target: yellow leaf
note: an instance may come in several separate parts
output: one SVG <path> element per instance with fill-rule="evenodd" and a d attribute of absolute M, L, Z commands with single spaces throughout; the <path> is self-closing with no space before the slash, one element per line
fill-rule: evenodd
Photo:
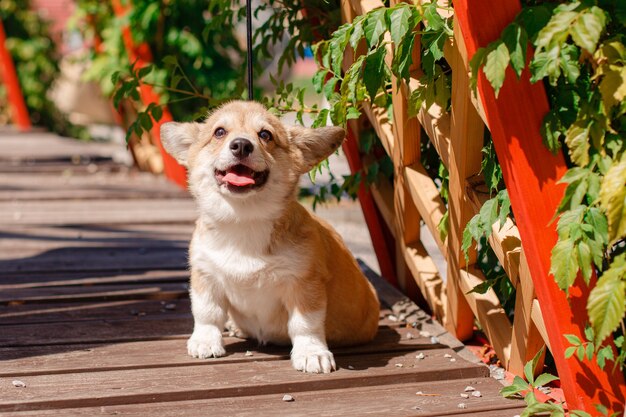
<path fill-rule="evenodd" d="M 600 203 L 607 216 L 609 228 L 609 240 L 612 244 L 618 239 L 626 235 L 626 153 L 623 153 L 620 163 L 615 163 L 607 172 L 602 182 L 600 192 Z"/>

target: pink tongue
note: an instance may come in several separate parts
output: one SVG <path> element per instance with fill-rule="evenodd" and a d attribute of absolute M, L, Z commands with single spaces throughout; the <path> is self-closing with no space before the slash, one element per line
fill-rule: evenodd
<path fill-rule="evenodd" d="M 232 185 L 239 186 L 246 186 L 251 185 L 255 183 L 254 179 L 248 176 L 239 175 L 231 171 L 226 174 L 223 179 L 228 183 Z"/>

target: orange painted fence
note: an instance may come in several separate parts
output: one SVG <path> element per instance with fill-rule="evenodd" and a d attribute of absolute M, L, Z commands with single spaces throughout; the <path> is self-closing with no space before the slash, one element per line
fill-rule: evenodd
<path fill-rule="evenodd" d="M 512 69 L 508 68 L 505 82 L 497 98 L 482 71 L 478 83 L 478 90 L 499 160 L 518 226 L 531 275 L 544 318 L 550 344 L 568 404 L 571 409 L 594 410 L 593 404 L 602 404 L 614 411 L 622 410 L 626 396 L 626 387 L 621 371 L 608 366 L 603 372 L 594 361 L 582 363 L 574 356 L 566 360 L 563 354 L 568 345 L 563 334 L 574 334 L 584 341 L 584 328 L 588 320 L 586 307 L 589 290 L 579 277 L 577 284 L 570 292 L 570 302 L 549 273 L 551 251 L 557 240 L 556 223 L 552 219 L 565 189 L 565 185 L 556 183 L 567 170 L 562 153 L 553 156 L 543 144 L 539 131 L 543 118 L 550 108 L 542 83 L 530 84 L 528 70 L 518 82 Z M 521 8 L 517 0 L 500 1 L 496 8 L 490 0 L 454 0 L 455 16 L 459 23 L 469 58 L 480 48 L 497 39 L 506 25 L 512 21 Z"/>
<path fill-rule="evenodd" d="M 27 131 L 31 129 L 31 124 L 29 116 L 12 58 L 6 47 L 6 35 L 2 21 L 0 19 L 0 80 L 6 85 L 8 99 L 14 124 L 20 131 Z"/>
<path fill-rule="evenodd" d="M 549 274 L 550 255 L 557 238 L 556 223 L 551 221 L 564 190 L 563 185 L 556 183 L 566 170 L 563 155 L 554 156 L 543 146 L 539 131 L 542 119 L 549 107 L 542 83 L 530 85 L 528 72 L 518 81 L 510 68 L 498 99 L 482 73 L 478 86 L 479 98 L 474 97 L 469 89 L 468 62 L 477 49 L 494 40 L 520 9 L 518 0 L 501 0 L 496 7 L 490 0 L 454 0 L 454 37 L 445 44 L 444 55 L 452 71 L 452 96 L 450 112 L 435 105 L 420 110 L 416 118 L 409 118 L 407 112 L 408 91 L 416 88 L 420 74 L 419 64 L 414 62 L 409 83 L 393 81 L 393 120 L 388 119 L 386 110 L 365 103 L 364 112 L 394 164 L 394 182 L 381 181 L 369 188 L 366 201 L 375 201 L 375 208 L 366 203 L 363 207 L 366 219 L 380 215 L 396 240 L 386 255 L 394 254 L 396 280 L 408 294 L 417 286 L 435 315 L 461 340 L 472 337 L 475 319 L 489 339 L 504 367 L 515 374 L 522 375 L 524 365 L 544 346 L 548 347 L 555 359 L 569 409 L 582 409 L 595 413 L 594 404 L 601 404 L 614 411 L 623 410 L 626 388 L 621 372 L 608 365 L 604 371 L 591 362 L 579 363 L 575 357 L 565 360 L 566 334 L 582 335 L 587 317 L 585 305 L 589 291 L 581 281 L 570 291 L 570 302 Z M 503 173 L 516 221 L 507 220 L 502 228 L 495 225 L 489 243 L 516 290 L 515 317 L 510 321 L 492 289 L 483 294 L 471 293 L 471 289 L 486 279 L 477 266 L 476 252 L 471 253 L 467 261 L 461 251 L 462 234 L 466 224 L 488 198 L 480 172 L 481 152 L 485 128 L 490 130 Z M 435 184 L 420 162 L 420 140 L 429 140 L 449 172 L 449 197 L 446 207 Z M 342 18 L 349 23 L 357 16 L 384 6 L 382 0 L 348 0 L 342 3 Z M 447 280 L 443 279 L 431 255 L 422 241 L 423 229 L 429 231 L 446 264 Z M 447 209 L 449 214 L 449 231 L 445 239 L 440 236 L 437 227 Z M 373 239 L 380 234 L 380 224 L 368 223 Z M 357 58 L 348 51 L 343 65 L 346 69 Z M 349 121 L 350 130 L 358 137 L 360 123 Z M 351 162 L 351 166 L 363 166 L 360 160 Z M 348 159 L 360 158 L 353 150 Z M 421 55 L 415 50 L 414 60 Z M 441 13 L 453 13 L 442 8 Z"/>

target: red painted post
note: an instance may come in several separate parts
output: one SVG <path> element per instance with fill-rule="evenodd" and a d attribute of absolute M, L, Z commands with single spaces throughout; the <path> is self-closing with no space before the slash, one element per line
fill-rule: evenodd
<path fill-rule="evenodd" d="M 394 266 L 391 260 L 392 258 L 387 246 L 382 227 L 381 219 L 376 210 L 376 206 L 371 195 L 363 181 L 356 192 L 362 209 L 365 221 L 369 231 L 375 253 L 379 264 L 381 275 L 394 286 L 398 287 Z M 363 167 L 357 145 L 358 139 L 348 124 L 347 131 L 347 137 L 343 144 L 342 148 L 346 156 L 352 174 L 362 171 Z"/>
<path fill-rule="evenodd" d="M 163 105 L 163 112 L 160 121 L 153 120 L 152 136 L 161 153 L 164 164 L 164 170 L 166 177 L 182 187 L 186 189 L 187 181 L 186 169 L 182 166 L 170 155 L 164 149 L 160 139 L 160 127 L 162 124 L 173 120 L 172 116 L 167 107 Z M 135 64 L 135 69 L 137 70 L 150 64 L 153 59 L 151 52 L 147 43 L 143 43 L 139 45 L 135 45 L 129 25 L 123 28 L 123 39 L 129 60 Z M 152 86 L 141 83 L 139 87 L 142 102 L 146 105 L 150 103 L 160 103 L 160 96 L 155 92 Z M 130 6 L 126 6 L 122 5 L 120 0 L 112 0 L 112 4 L 115 14 L 119 17 L 124 16 L 128 11 Z"/>
<path fill-rule="evenodd" d="M 623 411 L 626 388 L 619 366 L 614 372 L 610 363 L 603 372 L 594 361 L 579 362 L 575 357 L 566 360 L 563 353 L 568 345 L 563 334 L 573 334 L 583 339 L 584 326 L 587 321 L 586 303 L 589 290 L 580 278 L 570 292 L 570 301 L 558 287 L 549 272 L 551 251 L 557 240 L 556 223 L 551 221 L 564 192 L 564 185 L 555 183 L 567 170 L 562 154 L 552 155 L 543 144 L 540 132 L 542 119 L 549 109 L 546 93 L 541 83 L 531 84 L 527 69 L 518 82 L 512 69 L 508 67 L 505 81 L 497 99 L 491 86 L 482 72 L 478 81 L 478 88 L 506 184 L 546 326 L 557 368 L 569 409 L 581 409 L 595 413 L 594 404 L 602 404 L 614 412 Z M 504 27 L 512 21 L 521 8 L 518 0 L 502 0 L 495 6 L 492 0 L 454 0 L 455 17 L 460 25 L 469 58 L 480 48 L 498 38 Z"/>
<path fill-rule="evenodd" d="M 2 22 L 0 19 L 0 68 L 2 72 L 0 77 L 6 85 L 8 98 L 12 111 L 12 117 L 15 124 L 19 130 L 24 131 L 30 130 L 31 124 L 28 112 L 20 86 L 12 58 L 6 47 L 6 36 Z"/>

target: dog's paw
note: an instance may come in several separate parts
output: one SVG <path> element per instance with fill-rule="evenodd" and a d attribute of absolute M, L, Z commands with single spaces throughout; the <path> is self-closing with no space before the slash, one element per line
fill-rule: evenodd
<path fill-rule="evenodd" d="M 205 359 L 213 357 L 217 358 L 218 357 L 224 356 L 226 352 L 224 348 L 221 340 L 216 340 L 212 341 L 199 339 L 192 336 L 187 342 L 188 354 L 193 357 L 203 359 Z"/>
<path fill-rule="evenodd" d="M 292 364 L 296 370 L 311 373 L 329 373 L 336 370 L 336 366 L 333 355 L 329 350 L 321 347 L 312 346 L 292 350 L 291 358 Z"/>

